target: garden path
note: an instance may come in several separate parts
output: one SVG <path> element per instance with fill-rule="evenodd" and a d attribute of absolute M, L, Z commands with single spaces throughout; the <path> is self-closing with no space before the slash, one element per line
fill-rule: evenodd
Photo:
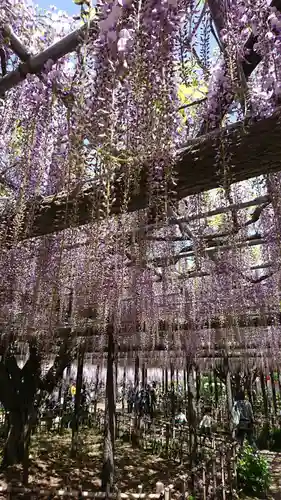
<path fill-rule="evenodd" d="M 270 463 L 272 483 L 270 489 L 270 493 L 272 500 L 281 500 L 281 453 L 277 452 L 263 451 L 262 453 L 269 462 Z"/>

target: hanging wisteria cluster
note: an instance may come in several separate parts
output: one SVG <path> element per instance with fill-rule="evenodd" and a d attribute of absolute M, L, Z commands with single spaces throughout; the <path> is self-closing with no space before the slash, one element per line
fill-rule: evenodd
<path fill-rule="evenodd" d="M 12 330 L 24 335 L 40 331 L 50 340 L 59 325 L 68 324 L 81 333 L 89 325 L 100 332 L 97 348 L 103 344 L 106 321 L 113 321 L 126 343 L 157 346 L 160 342 L 168 349 L 170 345 L 199 349 L 200 336 L 184 334 L 179 325 L 187 330 L 217 329 L 226 325 L 238 332 L 242 316 L 245 325 L 257 317 L 274 328 L 280 313 L 280 175 L 269 176 L 231 186 L 231 157 L 227 157 L 227 136 L 217 156 L 218 176 L 222 174 L 222 188 L 175 203 L 177 149 L 193 137 L 239 119 L 261 119 L 275 112 L 280 100 L 280 38 L 281 16 L 277 2 L 270 6 L 266 0 L 235 0 L 216 9 L 217 3 L 189 0 L 103 0 L 94 8 L 87 3 L 82 8 L 82 14 L 75 19 L 59 11 L 41 12 L 31 4 L 2 0 L 0 6 L 2 82 L 21 62 L 11 46 L 8 33 L 15 33 L 31 58 L 79 27 L 84 23 L 83 35 L 76 49 L 54 61 L 50 58 L 36 75 L 31 74 L 1 96 L 0 178 L 1 184 L 1 256 L 0 318 L 3 330 Z M 77 229 L 74 208 L 73 227 L 37 238 L 24 239 L 22 233 L 28 209 L 28 226 L 32 227 L 35 208 L 48 195 L 53 203 L 64 193 L 66 202 L 60 218 L 67 217 L 68 205 L 78 203 L 86 187 L 98 184 L 103 187 L 92 198 L 93 218 Z M 127 210 L 132 196 L 140 191 L 144 166 L 148 177 L 147 208 L 130 214 Z M 121 206 L 120 215 L 111 217 L 117 200 Z M 116 188 L 119 182 L 125 194 L 120 202 Z"/>

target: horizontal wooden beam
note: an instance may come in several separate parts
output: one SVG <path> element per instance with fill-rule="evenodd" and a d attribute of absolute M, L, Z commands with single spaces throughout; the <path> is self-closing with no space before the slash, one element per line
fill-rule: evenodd
<path fill-rule="evenodd" d="M 261 351 L 260 345 L 259 348 L 243 347 L 231 350 L 227 354 L 227 358 L 247 358 L 266 357 L 270 355 L 273 357 L 276 354 L 276 356 L 280 357 L 280 345 L 277 353 L 275 346 L 268 347 Z M 142 358 L 153 359 L 153 355 L 156 355 L 155 359 L 161 359 L 161 353 L 165 354 L 165 350 L 143 350 L 139 348 L 138 350 L 130 350 L 125 351 L 121 350 L 118 351 L 119 360 L 123 358 L 134 358 L 137 356 L 141 356 Z M 195 359 L 206 359 L 210 358 L 223 359 L 226 357 L 226 348 L 220 350 L 212 347 L 208 349 L 194 349 L 194 355 Z M 174 350 L 171 348 L 168 355 L 171 361 L 178 358 L 182 359 L 186 359 L 191 353 L 184 350 Z M 107 354 L 107 350 L 101 351 L 96 350 L 92 352 L 87 350 L 87 354 L 91 356 L 99 357 Z"/>
<path fill-rule="evenodd" d="M 246 127 L 242 124 L 232 125 L 223 131 L 216 131 L 192 142 L 179 152 L 177 167 L 177 184 L 175 188 L 178 199 L 223 185 L 224 181 L 223 173 L 226 167 L 230 167 L 229 175 L 232 183 L 265 174 L 281 171 L 281 155 L 280 126 L 279 122 L 280 110 L 269 118 L 254 123 Z M 104 185 L 102 180 L 94 180 L 91 185 L 77 194 L 63 193 L 31 202 L 27 206 L 23 220 L 22 229 L 18 236 L 21 239 L 40 236 L 60 231 L 70 227 L 77 227 L 88 223 L 101 217 L 100 206 L 100 200 L 105 200 Z M 148 171 L 145 167 L 140 170 L 139 180 L 135 189 L 131 189 L 131 195 L 127 208 L 128 213 L 146 208 L 151 200 L 149 196 L 151 181 L 148 177 Z M 113 193 L 115 199 L 111 208 L 111 215 L 120 214 L 124 207 L 128 191 L 122 180 L 126 167 L 121 167 L 115 176 Z M 223 143 L 230 159 L 230 165 L 225 165 L 219 157 L 219 152 Z M 14 216 L 6 214 L 6 223 L 11 227 Z"/>

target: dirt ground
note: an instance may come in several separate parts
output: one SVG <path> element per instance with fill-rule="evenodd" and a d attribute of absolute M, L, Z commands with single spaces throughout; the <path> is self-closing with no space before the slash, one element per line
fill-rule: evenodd
<path fill-rule="evenodd" d="M 42 490 L 53 490 L 66 489 L 95 492 L 100 491 L 101 487 L 100 476 L 100 471 L 102 460 L 102 437 L 93 430 L 83 430 L 80 437 L 81 441 L 81 448 L 76 459 L 70 459 L 71 431 L 65 431 L 63 435 L 51 432 L 41 433 L 33 437 L 30 458 L 30 464 L 29 487 Z M 116 445 L 116 476 L 118 489 L 124 492 L 137 492 L 139 484 L 143 486 L 143 492 L 150 493 L 156 493 L 156 484 L 159 480 L 166 486 L 173 484 L 176 490 L 172 498 L 178 498 L 182 488 L 182 478 L 185 472 L 185 466 L 170 462 L 154 455 L 150 455 L 145 451 L 133 448 L 130 443 L 117 440 Z M 263 452 L 270 463 L 272 472 L 272 484 L 270 490 L 270 499 L 275 500 L 281 500 L 281 453 Z M 0 489 L 5 489 L 9 485 L 15 487 L 21 487 L 22 472 L 18 467 L 12 467 L 4 474 L 0 474 Z M 7 498 L 0 493 L 0 500 Z"/>
<path fill-rule="evenodd" d="M 272 499 L 277 500 L 281 500 L 281 453 L 270 452 L 268 451 L 264 451 L 263 453 L 265 457 L 266 457 L 270 464 L 271 469 L 271 473 L 272 483 L 270 488 L 270 492 L 272 496 Z"/>
<path fill-rule="evenodd" d="M 33 437 L 30 458 L 31 462 L 30 466 L 29 487 L 43 490 L 52 489 L 69 488 L 75 490 L 92 491 L 90 492 L 100 491 L 101 485 L 99 478 L 102 460 L 102 438 L 92 430 L 88 430 L 81 433 L 81 450 L 76 459 L 71 459 L 69 455 L 71 440 L 71 433 L 66 431 L 63 435 L 52 433 L 41 433 Z M 149 493 L 156 493 L 156 482 L 161 481 L 166 487 L 170 484 L 176 484 L 180 489 L 182 481 L 179 479 L 184 472 L 184 466 L 175 464 L 139 449 L 134 449 L 131 444 L 116 440 L 116 475 L 118 490 L 125 491 L 137 492 L 139 485 L 143 485 L 143 491 Z M 8 484 L 17 487 L 21 486 L 21 470 L 17 467 L 12 467 L 5 475 L 0 473 L 0 488 L 6 488 Z"/>

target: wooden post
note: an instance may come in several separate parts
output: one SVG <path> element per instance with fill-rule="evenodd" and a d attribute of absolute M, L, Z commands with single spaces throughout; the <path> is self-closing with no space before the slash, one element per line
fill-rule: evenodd
<path fill-rule="evenodd" d="M 233 497 L 233 480 L 232 461 L 232 447 L 230 447 L 227 451 L 226 456 L 227 474 L 228 482 L 227 487 L 229 494 L 229 498 L 232 499 Z"/>
<path fill-rule="evenodd" d="M 123 372 L 122 392 L 122 412 L 124 415 L 125 408 L 126 390 L 126 365 L 124 365 Z"/>
<path fill-rule="evenodd" d="M 168 391 L 168 371 L 166 367 L 165 369 L 165 393 L 169 392 Z"/>
<path fill-rule="evenodd" d="M 278 412 L 277 405 L 276 390 L 275 385 L 274 374 L 272 370 L 270 373 L 270 374 L 272 390 L 272 393 L 273 405 L 275 417 L 277 414 L 277 410 Z"/>
<path fill-rule="evenodd" d="M 224 455 L 225 454 L 221 453 L 221 470 L 222 488 L 222 499 L 225 500 L 226 500 L 226 495 L 225 478 L 225 470 L 224 459 Z"/>
<path fill-rule="evenodd" d="M 116 353 L 115 350 L 114 329 L 113 324 L 108 324 L 107 330 L 108 340 L 107 368 L 106 387 L 106 397 L 105 416 L 104 437 L 103 464 L 101 479 L 102 479 L 102 490 L 109 494 L 113 488 L 115 471 L 114 468 L 114 450 L 115 446 L 116 404 L 115 382 L 114 381 L 115 371 L 114 366 Z"/>
<path fill-rule="evenodd" d="M 203 490 L 203 500 L 206 500 L 207 499 L 206 482 L 206 466 L 204 462 L 203 463 L 202 470 L 202 474 Z"/>
<path fill-rule="evenodd" d="M 80 410 L 81 397 L 81 393 L 83 378 L 83 370 L 85 351 L 85 343 L 82 343 L 79 348 L 78 355 L 77 370 L 76 387 L 75 400 L 75 404 L 72 422 L 72 437 L 71 454 L 72 458 L 76 456 L 78 447 L 78 438 Z"/>
<path fill-rule="evenodd" d="M 280 373 L 279 369 L 277 369 L 278 383 L 279 395 L 281 398 L 281 384 L 280 377 Z"/>
<path fill-rule="evenodd" d="M 166 434 L 165 438 L 166 436 L 165 449 L 166 456 L 168 459 L 169 453 L 170 436 L 170 425 L 168 422 L 166 425 Z"/>
<path fill-rule="evenodd" d="M 184 376 L 184 394 L 185 406 L 186 408 L 187 398 L 187 373 L 185 368 L 183 372 Z"/>
<path fill-rule="evenodd" d="M 217 484 L 217 480 L 216 461 L 216 453 L 215 444 L 215 440 L 213 437 L 212 442 L 212 448 L 213 452 L 212 465 L 213 485 L 213 491 L 214 499 L 216 496 Z"/>
<path fill-rule="evenodd" d="M 233 476 L 232 480 L 233 488 L 236 492 L 237 488 L 237 444 L 235 443 L 233 443 L 232 448 L 232 454 L 233 466 L 232 464 L 233 472 Z"/>
<path fill-rule="evenodd" d="M 231 423 L 231 418 L 233 403 L 232 391 L 231 380 L 231 375 L 229 367 L 229 361 L 227 353 L 224 359 L 224 364 L 226 380 L 226 389 L 228 408 L 228 418 L 229 426 Z"/>
<path fill-rule="evenodd" d="M 138 354 L 135 359 L 135 368 L 134 381 L 135 391 L 139 386 L 139 370 L 140 366 L 139 357 Z"/>
<path fill-rule="evenodd" d="M 164 493 L 164 500 L 171 500 L 171 492 L 170 488 L 165 488 Z"/>
<path fill-rule="evenodd" d="M 191 494 L 193 495 L 195 492 L 195 477 L 193 469 L 196 461 L 197 447 L 196 417 L 195 398 L 194 376 L 193 371 L 193 363 L 191 359 L 187 359 L 186 362 L 188 382 L 188 414 L 189 436 L 189 468 L 191 472 Z"/>
<path fill-rule="evenodd" d="M 67 368 L 66 366 L 66 372 L 65 383 L 63 389 L 63 402 L 61 410 L 61 416 L 60 429 L 60 433 L 64 432 L 63 431 L 64 421 L 63 417 L 66 411 L 67 405 L 67 398 L 69 394 L 70 387 L 70 380 L 71 368 L 71 364 L 68 364 Z"/>
<path fill-rule="evenodd" d="M 200 415 L 200 400 L 201 382 L 201 376 L 200 371 L 198 366 L 197 365 L 195 369 L 196 375 L 196 401 L 197 411 L 197 415 Z"/>
<path fill-rule="evenodd" d="M 118 353 L 116 348 L 115 359 L 114 366 L 115 372 L 114 376 L 115 390 L 115 394 L 117 398 L 118 396 Z"/>
<path fill-rule="evenodd" d="M 214 372 L 214 389 L 215 403 L 216 409 L 218 406 L 219 397 L 218 392 L 218 381 L 217 376 L 215 370 Z"/>
<path fill-rule="evenodd" d="M 97 407 L 98 395 L 99 379 L 100 369 L 100 365 L 97 365 L 96 372 L 95 382 L 94 393 L 94 414 L 96 414 Z"/>
<path fill-rule="evenodd" d="M 171 416 L 174 423 L 175 415 L 175 410 L 176 412 L 175 403 L 175 389 L 174 370 L 174 366 L 171 364 L 170 372 L 171 376 Z"/>
<path fill-rule="evenodd" d="M 267 390 L 265 382 L 264 375 L 262 370 L 260 370 L 260 374 L 259 372 L 260 378 L 261 388 L 263 397 L 264 413 L 266 419 L 268 422 L 269 416 L 268 401 Z"/>
<path fill-rule="evenodd" d="M 146 375 L 145 364 L 142 364 L 142 378 L 141 382 L 142 388 L 144 388 L 146 384 Z"/>

